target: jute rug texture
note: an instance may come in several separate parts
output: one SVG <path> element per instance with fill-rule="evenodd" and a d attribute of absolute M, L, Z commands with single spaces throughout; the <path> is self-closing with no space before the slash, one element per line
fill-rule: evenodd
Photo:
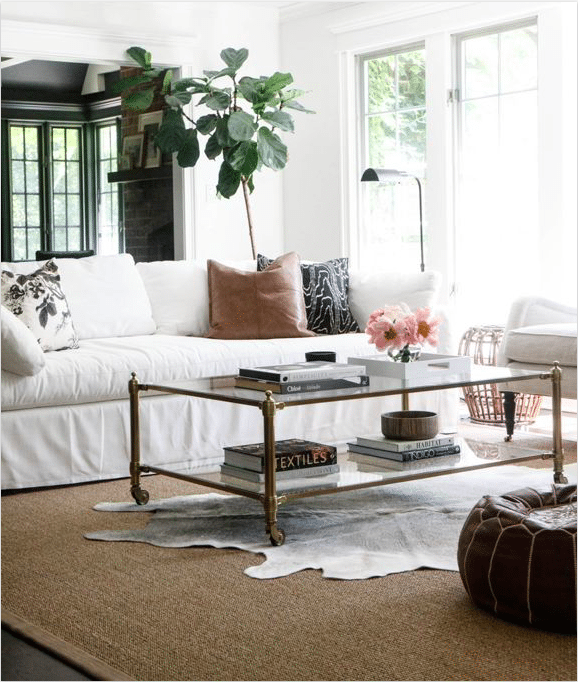
<path fill-rule="evenodd" d="M 128 480 L 4 496 L 2 500 L 2 611 L 13 613 L 137 680 L 576 680 L 576 638 L 505 623 L 471 604 L 455 571 L 418 570 L 365 580 L 324 580 L 316 570 L 307 570 L 275 580 L 251 580 L 242 571 L 263 562 L 262 557 L 237 550 L 205 547 L 171 549 L 155 547 L 145 543 L 89 542 L 82 535 L 88 532 L 146 526 L 148 514 L 125 513 L 105 514 L 91 510 L 101 501 L 129 499 Z M 146 480 L 153 499 L 207 492 L 204 488 L 162 477 Z"/>

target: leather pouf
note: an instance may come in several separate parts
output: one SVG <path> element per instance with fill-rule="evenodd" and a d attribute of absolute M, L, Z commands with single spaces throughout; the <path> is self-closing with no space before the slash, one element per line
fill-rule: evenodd
<path fill-rule="evenodd" d="M 461 577 L 467 592 L 475 604 L 506 620 L 547 630 L 567 633 L 576 632 L 576 485 L 552 486 L 550 490 L 541 492 L 527 487 L 501 496 L 484 496 L 471 511 L 461 532 L 458 547 L 458 563 Z"/>

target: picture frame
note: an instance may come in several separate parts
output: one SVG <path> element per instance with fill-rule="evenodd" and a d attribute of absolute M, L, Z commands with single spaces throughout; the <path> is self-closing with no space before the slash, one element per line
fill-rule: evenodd
<path fill-rule="evenodd" d="M 154 138 L 160 127 L 160 123 L 147 123 L 144 127 L 143 131 L 144 139 L 143 166 L 145 168 L 159 167 L 161 164 L 161 150 L 154 142 Z"/>
<path fill-rule="evenodd" d="M 138 121 L 138 132 L 144 132 L 146 126 L 152 124 L 157 124 L 159 127 L 162 122 L 163 114 L 163 110 L 158 110 L 160 111 L 156 111 L 143 114 L 140 115 Z"/>
<path fill-rule="evenodd" d="M 123 139 L 122 156 L 128 156 L 130 169 L 142 168 L 142 166 L 144 139 L 144 133 L 139 133 L 139 134 L 128 136 Z"/>

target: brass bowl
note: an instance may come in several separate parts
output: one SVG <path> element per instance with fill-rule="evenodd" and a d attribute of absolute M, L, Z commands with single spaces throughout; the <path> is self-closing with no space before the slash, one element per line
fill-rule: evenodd
<path fill-rule="evenodd" d="M 387 438 L 394 440 L 424 440 L 432 438 L 436 436 L 438 432 L 438 416 L 436 412 L 420 411 L 399 411 L 381 414 L 381 426 L 383 435 Z"/>

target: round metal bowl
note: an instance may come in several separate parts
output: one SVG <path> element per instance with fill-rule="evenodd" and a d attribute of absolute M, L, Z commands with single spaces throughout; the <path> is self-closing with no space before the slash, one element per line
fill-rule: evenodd
<path fill-rule="evenodd" d="M 438 432 L 438 417 L 437 413 L 425 411 L 399 411 L 381 414 L 381 426 L 383 435 L 387 438 L 394 440 L 424 440 L 432 438 L 436 436 Z"/>

